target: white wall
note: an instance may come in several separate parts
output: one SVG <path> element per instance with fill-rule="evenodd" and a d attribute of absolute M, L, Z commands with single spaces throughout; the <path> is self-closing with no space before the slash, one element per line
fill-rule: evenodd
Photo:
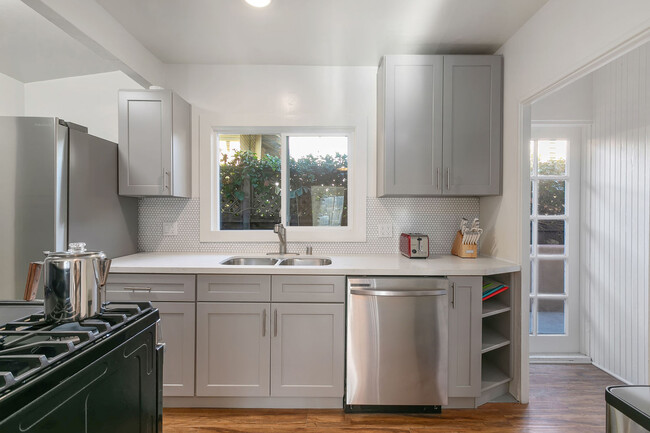
<path fill-rule="evenodd" d="M 23 83 L 8 76 L 0 73 L 0 116 L 20 116 L 24 114 L 24 87 Z"/>
<path fill-rule="evenodd" d="M 573 122 L 580 123 L 589 122 L 593 119 L 592 94 L 592 76 L 588 75 L 560 89 L 532 104 L 531 111 L 531 119 L 534 121 L 541 121 L 546 122 L 559 121 L 563 123 Z"/>
<path fill-rule="evenodd" d="M 351 119 L 367 122 L 368 196 L 375 196 L 376 186 L 375 174 L 376 114 L 376 67 L 265 66 L 171 65 L 167 65 L 166 87 L 172 89 L 192 104 L 195 112 L 202 110 L 212 113 L 212 117 L 223 126 L 238 126 L 300 125 L 304 126 L 317 125 L 350 126 L 341 123 Z M 198 134 L 193 133 L 193 195 L 198 197 Z"/>
<path fill-rule="evenodd" d="M 650 28 L 650 3 L 646 0 L 549 0 L 499 51 L 504 57 L 503 194 L 498 197 L 481 198 L 481 221 L 485 228 L 482 252 L 522 263 L 522 212 L 526 212 L 522 200 L 522 185 L 519 117 L 520 103 L 529 98 L 641 32 Z"/>
<path fill-rule="evenodd" d="M 118 137 L 118 89 L 142 89 L 140 85 L 122 72 L 113 72 L 29 83 L 24 84 L 25 92 L 25 116 L 46 116 L 59 117 L 65 120 L 88 127 L 91 134 L 117 143 Z"/>
<path fill-rule="evenodd" d="M 581 220 L 582 256 L 581 294 L 582 292 L 584 349 L 596 365 L 634 384 L 648 384 L 648 273 L 650 254 L 650 42 L 593 73 L 593 103 L 594 121 L 589 142 L 584 148 L 583 155 L 582 192 L 583 212 Z"/>

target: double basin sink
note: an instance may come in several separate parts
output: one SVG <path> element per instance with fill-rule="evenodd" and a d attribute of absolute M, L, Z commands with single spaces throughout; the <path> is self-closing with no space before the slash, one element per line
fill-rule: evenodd
<path fill-rule="evenodd" d="M 329 265 L 333 262 L 328 258 L 300 257 L 285 258 L 263 257 L 231 257 L 221 262 L 222 265 L 251 266 L 277 266 L 275 265 L 284 266 L 324 266 Z"/>

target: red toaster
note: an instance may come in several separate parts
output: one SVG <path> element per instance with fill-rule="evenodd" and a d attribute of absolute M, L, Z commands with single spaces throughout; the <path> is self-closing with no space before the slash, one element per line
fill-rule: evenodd
<path fill-rule="evenodd" d="M 402 255 L 411 258 L 427 258 L 429 255 L 429 240 L 428 235 L 416 233 L 402 233 L 400 236 L 400 241 L 399 248 Z"/>

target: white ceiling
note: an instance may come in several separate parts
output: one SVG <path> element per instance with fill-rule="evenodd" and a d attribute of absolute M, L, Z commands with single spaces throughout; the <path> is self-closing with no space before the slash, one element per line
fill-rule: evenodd
<path fill-rule="evenodd" d="M 386 54 L 493 53 L 531 17 L 548 0 L 273 0 L 269 7 L 262 9 L 252 8 L 240 0 L 95 0 L 159 59 L 166 63 L 320 65 L 377 65 L 381 55 Z"/>
<path fill-rule="evenodd" d="M 38 81 L 118 70 L 118 66 L 108 60 L 103 59 L 25 4 L 17 0 L 0 0 L 0 72 L 24 83 Z"/>

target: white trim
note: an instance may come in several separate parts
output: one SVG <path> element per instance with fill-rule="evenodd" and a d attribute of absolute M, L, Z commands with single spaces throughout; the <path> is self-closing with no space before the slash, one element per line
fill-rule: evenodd
<path fill-rule="evenodd" d="M 627 385 L 633 385 L 633 383 L 612 372 L 609 370 L 594 362 L 591 364 L 593 365 L 604 372 Z"/>
<path fill-rule="evenodd" d="M 563 354 L 559 355 L 553 354 L 531 354 L 529 358 L 531 364 L 592 364 L 592 360 L 589 356 L 581 354 Z"/>
<path fill-rule="evenodd" d="M 290 227 L 286 222 L 287 203 L 283 197 L 281 211 L 281 219 L 286 228 L 288 240 L 292 242 L 366 242 L 366 215 L 367 169 L 366 158 L 368 143 L 367 119 L 346 119 L 347 126 L 318 125 L 308 126 L 285 125 L 255 126 L 220 126 L 207 115 L 202 115 L 199 122 L 200 168 L 199 183 L 200 199 L 200 242 L 277 242 L 277 235 L 271 230 L 236 230 L 222 231 L 218 230 L 218 216 L 214 214 L 216 191 L 218 191 L 217 176 L 211 176 L 218 168 L 216 161 L 217 144 L 214 138 L 216 132 L 225 133 L 250 133 L 255 134 L 274 133 L 283 135 L 282 156 L 286 154 L 286 136 L 291 134 L 310 135 L 339 134 L 349 136 L 348 157 L 348 225 L 344 227 Z M 288 184 L 286 157 L 282 157 L 282 184 L 285 191 Z"/>

